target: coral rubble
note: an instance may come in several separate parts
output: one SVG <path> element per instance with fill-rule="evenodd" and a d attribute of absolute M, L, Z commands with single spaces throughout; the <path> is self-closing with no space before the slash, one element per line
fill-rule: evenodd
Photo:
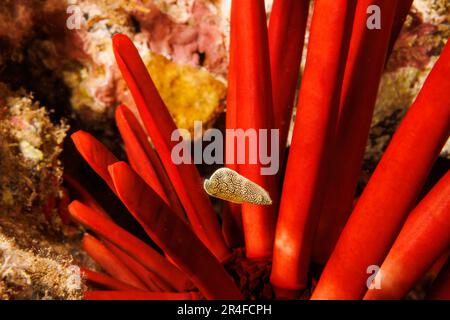
<path fill-rule="evenodd" d="M 50 203 L 56 203 L 61 197 L 61 191 L 60 186 L 62 178 L 62 168 L 59 157 L 62 150 L 60 146 L 66 134 L 67 126 L 63 123 L 56 125 L 51 122 L 47 110 L 33 100 L 33 96 L 20 92 L 15 93 L 8 90 L 5 85 L 0 84 L 0 155 L 2 162 L 0 169 L 0 188 L 1 192 L 0 207 L 2 213 L 42 210 L 46 209 Z M 51 217 L 51 212 L 47 215 Z"/>

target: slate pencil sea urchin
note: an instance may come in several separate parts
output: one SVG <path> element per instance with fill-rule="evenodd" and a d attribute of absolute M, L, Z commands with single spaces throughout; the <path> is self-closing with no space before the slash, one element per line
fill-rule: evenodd
<path fill-rule="evenodd" d="M 119 106 L 116 111 L 116 121 L 122 136 L 130 165 L 120 161 L 92 136 L 84 132 L 76 132 L 72 137 L 81 155 L 112 190 L 163 253 L 154 249 L 117 225 L 89 195 L 81 191 L 80 200 L 72 202 L 69 208 L 72 218 L 92 231 L 97 237 L 86 236 L 84 246 L 110 276 L 85 270 L 88 280 L 107 287 L 109 291 L 90 291 L 85 294 L 87 299 L 243 299 L 238 280 L 228 272 L 236 252 L 232 247 L 240 244 L 243 229 L 247 259 L 272 266 L 270 281 L 277 297 L 299 297 L 303 291 L 312 291 L 312 299 L 401 299 L 440 258 L 445 261 L 449 246 L 450 182 L 448 172 L 418 205 L 418 198 L 429 172 L 450 134 L 450 43 L 446 45 L 417 98 L 404 119 L 351 214 L 351 208 L 382 70 L 405 13 L 404 2 L 375 0 L 337 1 L 315 0 L 305 69 L 301 83 L 293 137 L 284 174 L 261 176 L 260 165 L 244 164 L 229 167 L 268 191 L 273 205 L 264 206 L 253 204 L 227 205 L 223 213 L 222 226 L 203 187 L 203 182 L 194 164 L 175 165 L 171 160 L 171 134 L 176 128 L 132 42 L 124 35 L 114 35 L 113 43 L 116 60 L 136 103 L 144 129 L 126 106 Z M 306 21 L 308 1 L 275 0 L 268 33 L 263 0 L 253 1 L 232 1 L 230 63 L 228 87 L 227 128 L 280 129 L 283 147 L 293 102 Z M 381 29 L 367 29 L 367 9 L 375 4 L 382 10 Z M 381 290 L 368 289 L 367 267 L 380 265 Z M 326 264 L 316 287 L 311 289 L 310 271 L 311 259 Z M 448 298 L 448 289 L 437 286 L 433 298 Z M 296 50 L 295 54 L 287 54 L 285 64 L 280 63 L 282 50 Z M 443 270 L 440 282 L 448 284 L 448 271 Z M 280 85 L 285 76 L 288 86 Z"/>

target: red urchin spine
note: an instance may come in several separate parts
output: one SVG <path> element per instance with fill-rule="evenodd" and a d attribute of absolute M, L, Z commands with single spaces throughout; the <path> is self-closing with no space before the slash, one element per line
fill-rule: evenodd
<path fill-rule="evenodd" d="M 131 170 L 125 162 L 119 162 L 109 167 L 110 173 L 113 180 L 119 197 L 150 237 L 176 264 L 193 282 L 207 299 L 241 299 L 242 297 L 236 285 L 223 267 L 197 237 L 186 223 L 179 218 L 144 182 L 138 175 Z"/>
<path fill-rule="evenodd" d="M 225 261 L 230 257 L 230 253 L 222 235 L 220 227 L 211 203 L 207 195 L 202 188 L 202 180 L 194 164 L 184 164 L 177 165 L 172 161 L 171 152 L 175 142 L 171 140 L 172 133 L 176 130 L 175 124 L 159 94 L 136 48 L 128 37 L 122 34 L 118 34 L 113 37 L 113 48 L 117 63 L 134 99 L 143 123 L 154 145 L 170 179 L 185 210 L 193 229 L 198 236 L 220 261 Z"/>
<path fill-rule="evenodd" d="M 353 211 L 323 272 L 313 295 L 313 299 L 361 299 L 366 288 L 367 267 L 381 263 L 408 213 L 414 205 L 433 165 L 450 134 L 450 83 L 447 79 L 450 69 L 450 41 L 443 50 L 439 59 L 430 73 L 421 91 L 399 127 Z"/>
<path fill-rule="evenodd" d="M 275 128 L 280 129 L 280 166 L 285 156 L 288 132 L 290 127 L 296 89 L 300 73 L 300 66 L 301 62 L 310 3 L 310 0 L 275 0 L 271 11 L 268 30 L 271 70 L 272 88 L 273 99 L 274 121 Z"/>
<path fill-rule="evenodd" d="M 286 169 L 288 173 L 285 177 L 276 232 L 271 280 L 279 295 L 295 295 L 307 286 L 307 275 L 315 232 L 320 212 L 321 196 L 325 189 L 325 181 L 329 173 L 328 161 L 332 150 L 334 133 L 338 116 L 340 91 L 349 44 L 356 1 L 344 1 L 317 1 L 314 8 L 306 64 L 300 90 L 293 139 Z"/>
<path fill-rule="evenodd" d="M 409 215 L 400 232 L 383 263 L 378 271 L 377 276 L 380 275 L 381 287 L 374 290 L 368 290 L 364 297 L 365 300 L 373 300 L 402 299 L 433 264 L 448 249 L 450 242 L 450 170 L 433 188 L 428 194 Z"/>
<path fill-rule="evenodd" d="M 329 177 L 326 189 L 322 199 L 323 203 L 313 251 L 313 260 L 324 265 L 328 259 L 351 212 L 368 137 L 379 85 L 386 59 L 387 51 L 397 1 L 371 0 L 360 0 L 357 5 L 348 57 L 346 64 L 340 102 L 340 108 L 338 122 L 335 135 L 335 145 L 333 153 L 329 160 L 332 173 Z M 367 8 L 371 5 L 378 5 L 382 13 L 381 18 L 382 29 L 367 29 Z"/>
<path fill-rule="evenodd" d="M 263 0 L 247 1 L 240 1 L 232 0 L 232 18 L 236 18 L 231 24 L 248 26 L 235 32 L 235 49 L 239 58 L 237 62 L 235 73 L 236 81 L 235 106 L 239 111 L 239 115 L 236 115 L 236 128 L 246 130 L 274 129 L 273 116 L 272 88 L 270 70 L 270 64 L 267 29 L 266 14 Z M 249 159 L 256 155 L 250 155 L 251 149 L 250 143 L 245 143 L 245 155 L 245 164 L 238 164 L 238 172 L 259 185 L 268 191 L 274 203 L 269 206 L 262 206 L 246 203 L 241 204 L 245 240 L 246 256 L 253 259 L 267 259 L 272 255 L 274 234 L 276 222 L 279 193 L 276 175 L 262 175 L 261 170 L 262 166 L 259 162 L 255 164 L 250 163 Z"/>

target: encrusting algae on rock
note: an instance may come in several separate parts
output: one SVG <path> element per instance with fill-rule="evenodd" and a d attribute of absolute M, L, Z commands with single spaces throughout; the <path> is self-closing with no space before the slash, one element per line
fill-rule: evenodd
<path fill-rule="evenodd" d="M 31 94 L 27 94 L 24 90 L 12 91 L 0 82 L 0 157 L 1 161 L 0 172 L 0 299 L 81 299 L 85 286 L 78 265 L 89 265 L 95 269 L 93 263 L 82 250 L 79 241 L 83 231 L 67 224 L 62 215 L 65 194 L 61 186 L 63 169 L 59 157 L 62 150 L 62 143 L 68 129 L 64 121 L 57 124 L 51 122 L 48 111 L 36 102 Z"/>
<path fill-rule="evenodd" d="M 46 253 L 43 247 L 39 252 L 33 252 L 33 250 L 21 248 L 14 242 L 13 238 L 6 237 L 2 232 L 2 228 L 0 228 L 0 300 L 11 299 L 81 299 L 84 289 L 83 280 L 80 273 L 80 268 L 72 263 L 71 258 L 53 253 Z"/>
<path fill-rule="evenodd" d="M 42 210 L 51 203 L 57 203 L 61 197 L 62 167 L 58 157 L 62 150 L 61 145 L 68 128 L 63 122 L 58 125 L 53 124 L 49 119 L 47 111 L 37 103 L 33 101 L 33 95 L 26 95 L 23 91 L 15 92 L 10 91 L 4 84 L 0 84 L 0 156 L 2 163 L 0 167 L 0 209 L 2 213 L 11 212 L 33 211 L 37 209 Z M 49 210 L 54 206 L 50 205 Z"/>

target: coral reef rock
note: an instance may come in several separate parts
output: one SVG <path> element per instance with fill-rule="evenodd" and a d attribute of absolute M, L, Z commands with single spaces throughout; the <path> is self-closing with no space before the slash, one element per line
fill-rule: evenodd
<path fill-rule="evenodd" d="M 0 66 L 5 65 L 0 71 L 0 81 L 15 82 L 40 94 L 43 78 L 50 84 L 41 94 L 47 98 L 53 92 L 60 97 L 52 98 L 52 105 L 64 105 L 53 102 L 66 99 L 71 112 L 85 128 L 99 130 L 110 136 L 114 133 L 113 116 L 115 107 L 121 103 L 127 103 L 133 109 L 134 105 L 116 65 L 111 44 L 111 36 L 117 33 L 127 34 L 137 46 L 154 79 L 164 80 L 156 83 L 177 125 L 191 130 L 194 120 L 204 121 L 205 126 L 211 126 L 224 107 L 228 54 L 225 34 L 223 28 L 224 16 L 229 14 L 221 11 L 220 1 L 198 0 L 174 1 L 168 0 L 142 1 L 134 0 L 106 1 L 81 0 L 75 1 L 36 0 L 22 1 L 7 1 L 0 11 L 2 22 L 0 29 L 0 42 L 3 50 L 0 54 Z"/>
<path fill-rule="evenodd" d="M 45 108 L 40 107 L 38 103 L 33 101 L 32 95 L 28 95 L 23 92 L 12 92 L 4 85 L 0 83 L 0 156 L 1 160 L 0 173 L 0 214 L 11 212 L 17 213 L 24 211 L 31 212 L 37 210 L 46 211 L 47 219 L 53 216 L 51 211 L 61 196 L 60 186 L 62 178 L 62 169 L 59 157 L 62 150 L 60 146 L 66 134 L 67 126 L 63 123 L 56 125 L 51 122 Z M 36 219 L 44 219 L 44 215 L 36 215 Z"/>
<path fill-rule="evenodd" d="M 86 288 L 84 280 L 80 274 L 80 269 L 77 265 L 82 263 L 86 264 L 90 263 L 79 246 L 79 237 L 63 237 L 49 233 L 48 230 L 40 229 L 34 222 L 31 214 L 11 215 L 0 215 L 0 300 L 9 299 L 81 299 Z"/>
<path fill-rule="evenodd" d="M 415 0 L 404 26 L 391 54 L 381 81 L 365 159 L 367 169 L 371 171 L 377 163 L 402 119 L 417 95 L 434 64 L 437 60 L 443 47 L 450 36 L 450 2 L 445 0 Z M 442 152 L 442 156 L 450 157 L 450 139 Z"/>

